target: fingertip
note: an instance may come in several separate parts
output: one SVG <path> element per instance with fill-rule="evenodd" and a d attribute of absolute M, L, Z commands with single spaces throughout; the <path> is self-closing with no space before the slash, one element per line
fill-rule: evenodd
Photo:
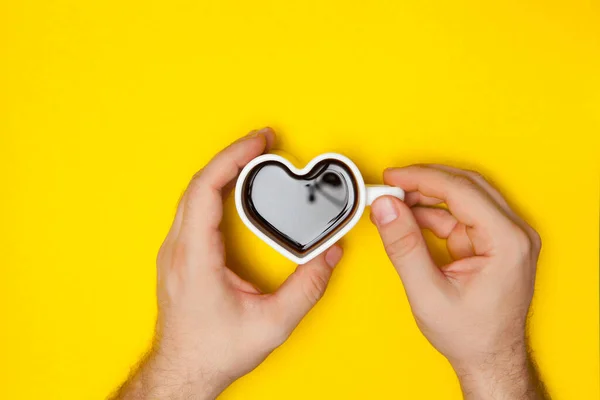
<path fill-rule="evenodd" d="M 253 157 L 257 156 L 269 150 L 273 144 L 275 139 L 275 135 L 273 129 L 267 127 L 257 130 L 253 130 L 240 140 L 243 142 L 247 142 L 246 147 L 253 155 Z"/>
<path fill-rule="evenodd" d="M 240 140 L 252 140 L 256 138 L 262 139 L 262 148 L 260 149 L 261 153 L 268 151 L 273 148 L 276 139 L 276 135 L 274 129 L 270 127 L 265 127 L 260 129 L 250 131 L 246 136 L 245 136 Z"/>
<path fill-rule="evenodd" d="M 341 259 L 343 255 L 343 251 L 342 247 L 337 244 L 335 244 L 330 248 L 328 249 L 325 255 L 325 261 L 329 267 L 333 268 L 338 264 Z"/>
<path fill-rule="evenodd" d="M 386 168 L 383 173 L 383 182 L 388 185 L 395 186 L 400 186 L 398 183 L 398 179 L 399 173 L 402 169 L 398 167 L 389 167 L 391 168 Z"/>
<path fill-rule="evenodd" d="M 221 190 L 228 184 L 235 179 L 241 169 L 248 163 L 255 158 L 264 153 L 269 141 L 273 139 L 268 139 L 269 133 L 263 133 L 264 129 L 258 130 L 253 130 L 246 135 L 240 138 L 215 155 L 212 159 L 202 170 L 202 174 L 198 173 L 194 177 L 202 177 L 202 180 L 208 183 L 208 185 L 216 189 Z"/>
<path fill-rule="evenodd" d="M 265 151 L 268 151 L 273 148 L 276 139 L 276 135 L 274 129 L 270 127 L 266 127 L 259 130 L 258 133 L 264 136 L 266 144 L 265 147 Z"/>

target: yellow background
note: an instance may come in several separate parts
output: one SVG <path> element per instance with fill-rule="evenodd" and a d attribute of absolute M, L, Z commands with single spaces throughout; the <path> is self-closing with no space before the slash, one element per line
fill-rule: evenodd
<path fill-rule="evenodd" d="M 544 242 L 531 320 L 531 339 L 545 382 L 556 399 L 599 399 L 598 263 L 600 92 L 600 6 L 594 1 L 335 1 L 57 1 L 0 0 L 0 399 L 102 399 L 121 382 L 151 339 L 155 312 L 155 255 L 172 219 L 177 199 L 191 176 L 218 150 L 248 130 L 270 124 L 280 132 L 279 147 L 305 162 L 323 151 L 338 151 L 353 159 L 372 183 L 380 182 L 383 167 L 419 162 L 441 162 L 480 170 L 505 193 L 517 210 L 540 232 Z M 321 399 L 353 398 L 458 399 L 461 393 L 451 368 L 420 334 L 413 321 L 402 287 L 383 251 L 373 225 L 365 218 L 343 240 L 346 252 L 321 303 L 312 311 L 286 344 L 251 374 L 239 380 L 222 395 L 223 399 Z M 273 289 L 295 268 L 243 228 L 229 200 L 225 224 L 230 259 L 240 272 L 266 289 Z"/>

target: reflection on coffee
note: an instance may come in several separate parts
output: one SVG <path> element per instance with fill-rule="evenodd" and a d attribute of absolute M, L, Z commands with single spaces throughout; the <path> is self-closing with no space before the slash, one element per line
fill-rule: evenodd
<path fill-rule="evenodd" d="M 295 175 L 279 162 L 272 161 L 257 165 L 248 175 L 242 192 L 243 207 L 246 214 L 264 233 L 297 255 L 302 255 L 344 226 L 354 214 L 358 201 L 357 185 L 354 176 L 348 167 L 338 160 L 328 159 L 320 162 L 307 174 L 303 176 Z"/>

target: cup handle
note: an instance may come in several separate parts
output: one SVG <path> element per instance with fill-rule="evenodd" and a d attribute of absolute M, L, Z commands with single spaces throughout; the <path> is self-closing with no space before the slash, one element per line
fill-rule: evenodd
<path fill-rule="evenodd" d="M 366 185 L 366 205 L 369 206 L 373 203 L 374 200 L 382 196 L 389 195 L 397 198 L 404 201 L 405 195 L 404 190 L 398 187 L 391 186 L 385 185 Z"/>

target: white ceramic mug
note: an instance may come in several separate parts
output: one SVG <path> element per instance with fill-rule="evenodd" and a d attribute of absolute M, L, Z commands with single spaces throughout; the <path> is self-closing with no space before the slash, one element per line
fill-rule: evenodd
<path fill-rule="evenodd" d="M 365 207 L 371 205 L 376 198 L 387 195 L 396 197 L 403 200 L 405 193 L 401 188 L 383 185 L 366 185 L 358 168 L 349 158 L 337 153 L 325 153 L 313 158 L 303 169 L 296 168 L 288 159 L 276 154 L 264 154 L 254 159 L 243 168 L 237 180 L 235 194 L 235 202 L 237 211 L 244 224 L 255 234 L 275 250 L 295 263 L 304 264 L 319 255 L 335 243 L 354 227 L 364 213 Z M 350 218 L 342 224 L 322 242 L 303 254 L 295 254 L 283 246 L 267 234 L 249 218 L 245 211 L 243 204 L 243 189 L 249 173 L 256 167 L 267 162 L 276 162 L 281 164 L 295 175 L 303 176 L 309 173 L 315 165 L 324 160 L 336 160 L 344 164 L 351 172 L 355 180 L 355 189 L 357 193 L 354 212 Z"/>

